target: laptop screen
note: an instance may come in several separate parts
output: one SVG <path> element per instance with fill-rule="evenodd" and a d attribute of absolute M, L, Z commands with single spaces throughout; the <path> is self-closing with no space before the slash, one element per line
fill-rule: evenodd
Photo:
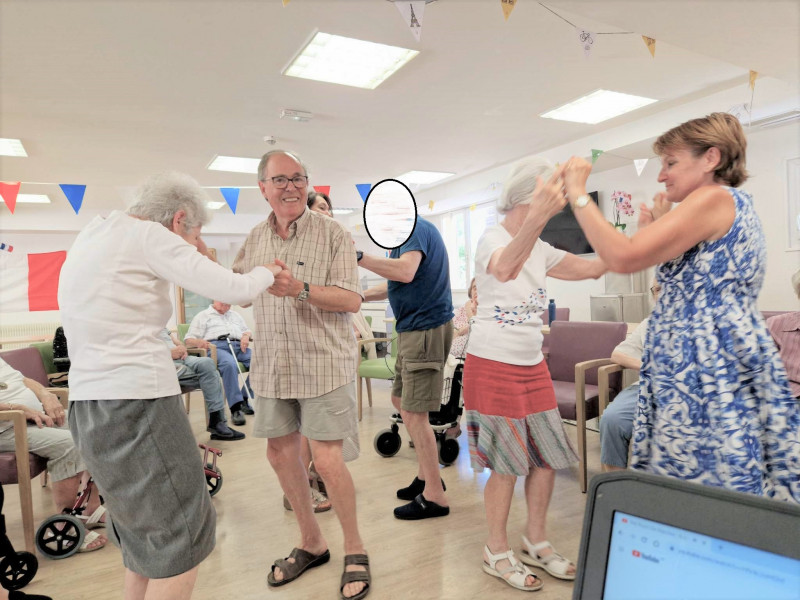
<path fill-rule="evenodd" d="M 701 534 L 614 510 L 613 529 L 611 534 L 603 595 L 604 600 L 653 600 L 666 598 L 743 600 L 762 599 L 779 600 L 800 599 L 800 560 L 787 557 Z"/>

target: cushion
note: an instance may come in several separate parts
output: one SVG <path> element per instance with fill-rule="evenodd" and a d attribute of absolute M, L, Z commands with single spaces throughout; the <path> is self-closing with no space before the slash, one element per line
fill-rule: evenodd
<path fill-rule="evenodd" d="M 359 365 L 358 374 L 361 377 L 381 379 L 393 379 L 395 375 L 395 357 L 382 358 L 362 361 Z"/>
<path fill-rule="evenodd" d="M 553 384 L 559 411 L 562 419 L 576 420 L 575 387 L 573 383 L 554 380 Z M 588 384 L 585 386 L 586 404 L 586 418 L 587 420 L 598 416 L 599 409 L 598 392 L 598 386 Z"/>
<path fill-rule="evenodd" d="M 4 485 L 18 483 L 18 478 L 16 454 L 13 452 L 0 452 L 0 483 Z M 34 454 L 29 454 L 29 460 L 31 479 L 43 472 L 46 468 L 47 463 L 46 459 Z"/>

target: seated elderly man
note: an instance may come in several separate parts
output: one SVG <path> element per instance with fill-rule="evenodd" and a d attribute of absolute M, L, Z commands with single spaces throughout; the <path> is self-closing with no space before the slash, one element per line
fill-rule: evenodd
<path fill-rule="evenodd" d="M 800 399 L 800 310 L 770 317 L 766 323 L 769 330 L 775 342 L 787 372 L 791 392 L 794 397 Z M 796 295 L 800 300 L 800 269 L 792 277 L 792 284 Z"/>
<path fill-rule="evenodd" d="M 69 429 L 65 427 L 66 413 L 57 397 L 36 381 L 27 378 L 0 358 L 0 411 L 21 410 L 28 421 L 27 435 L 30 452 L 47 459 L 47 468 L 52 484 L 52 494 L 56 512 L 72 507 L 79 490 L 89 479 L 89 475 L 74 443 Z M 105 509 L 101 504 L 98 494 L 91 494 L 87 508 L 88 520 L 85 525 L 90 529 L 104 526 Z M 12 421 L 0 420 L 0 452 L 13 452 L 15 448 L 15 437 Z M 108 538 L 93 531 L 88 531 L 79 553 L 101 549 L 106 543 Z"/>
<path fill-rule="evenodd" d="M 603 470 L 607 472 L 627 469 L 629 448 L 633 429 L 633 425 L 639 394 L 639 383 L 635 382 L 621 391 L 603 413 L 600 423 L 601 460 Z M 645 318 L 629 336 L 614 349 L 610 359 L 625 368 L 637 370 L 641 369 L 648 318 Z M 653 281 L 650 290 L 653 300 L 657 300 L 661 285 Z"/>
<path fill-rule="evenodd" d="M 212 343 L 217 349 L 217 365 L 223 381 L 223 385 L 234 425 L 240 426 L 245 424 L 245 414 L 252 415 L 254 411 L 248 401 L 248 394 L 244 387 L 239 390 L 239 361 L 249 368 L 252 354 L 248 346 L 252 338 L 252 334 L 243 318 L 237 313 L 230 310 L 231 305 L 215 300 L 210 307 L 194 316 L 184 339 L 187 347 L 208 348 Z M 226 341 L 223 336 L 229 336 L 230 342 Z M 249 386 L 249 377 L 246 384 Z"/>
<path fill-rule="evenodd" d="M 163 340 L 169 349 L 176 368 L 179 384 L 184 387 L 202 390 L 208 414 L 208 424 L 207 429 L 211 434 L 211 440 L 224 440 L 233 441 L 245 438 L 245 434 L 230 428 L 227 424 L 220 377 L 217 371 L 217 367 L 212 358 L 189 355 L 185 346 L 177 339 L 176 335 L 165 328 L 159 333 L 159 338 Z"/>

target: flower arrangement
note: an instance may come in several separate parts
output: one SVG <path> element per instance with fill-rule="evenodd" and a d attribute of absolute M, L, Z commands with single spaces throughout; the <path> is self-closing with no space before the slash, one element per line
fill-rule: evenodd
<path fill-rule="evenodd" d="M 627 217 L 633 216 L 635 212 L 632 206 L 632 195 L 624 192 L 625 191 L 614 191 L 611 198 L 612 202 L 614 218 L 612 225 L 621 231 L 626 230 L 626 224 L 621 222 L 622 215 L 629 216 Z"/>

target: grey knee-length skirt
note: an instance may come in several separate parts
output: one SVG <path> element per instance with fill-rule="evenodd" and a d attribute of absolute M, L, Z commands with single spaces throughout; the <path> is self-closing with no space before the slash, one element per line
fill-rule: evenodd
<path fill-rule="evenodd" d="M 125 567 L 146 578 L 166 578 L 184 573 L 201 563 L 214 548 L 216 514 L 209 495 L 200 455 L 179 395 L 154 399 L 73 401 L 70 406 L 69 426 L 79 451 L 104 498 L 110 519 L 107 536 L 120 546 Z"/>

